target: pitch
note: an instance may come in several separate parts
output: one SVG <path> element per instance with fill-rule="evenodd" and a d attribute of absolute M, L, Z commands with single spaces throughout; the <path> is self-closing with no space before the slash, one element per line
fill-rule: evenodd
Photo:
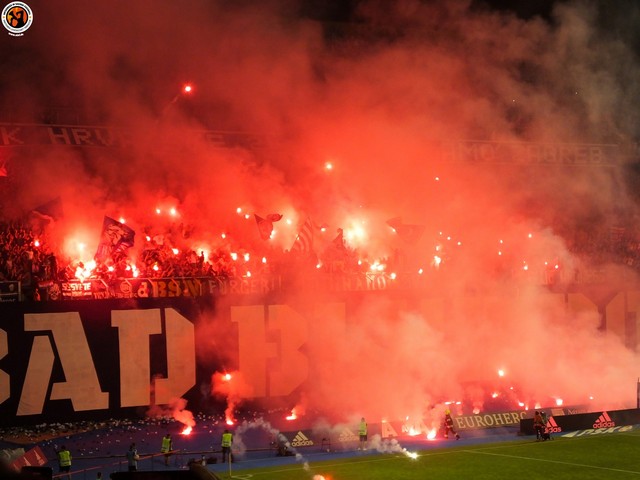
<path fill-rule="evenodd" d="M 550 441 L 538 442 L 530 437 L 495 444 L 465 445 L 433 450 L 417 451 L 418 456 L 415 460 L 404 454 L 380 454 L 326 461 L 313 461 L 292 465 L 242 470 L 230 473 L 233 478 L 264 480 L 291 480 L 305 478 L 316 480 L 407 479 L 500 479 L 563 479 L 572 478 L 605 480 L 610 479 L 640 479 L 640 459 L 637 454 L 640 430 L 635 429 L 624 433 L 599 433 L 577 437 L 559 436 Z M 217 471 L 220 478 L 229 478 L 229 472 Z"/>

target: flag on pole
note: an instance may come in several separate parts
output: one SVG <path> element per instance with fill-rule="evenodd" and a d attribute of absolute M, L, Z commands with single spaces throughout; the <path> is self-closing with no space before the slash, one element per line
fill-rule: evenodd
<path fill-rule="evenodd" d="M 337 232 L 337 236 L 333 239 L 332 243 L 337 249 L 342 250 L 346 248 L 345 243 L 344 236 L 344 232 L 342 228 L 338 228 Z"/>
<path fill-rule="evenodd" d="M 63 207 L 62 200 L 60 196 L 59 196 L 45 203 L 34 208 L 31 213 L 35 216 L 47 221 L 56 221 L 64 217 Z"/>
<path fill-rule="evenodd" d="M 104 217 L 101 239 L 94 257 L 96 261 L 103 261 L 123 253 L 134 244 L 135 231 L 128 226 L 109 217 Z"/>
<path fill-rule="evenodd" d="M 43 232 L 46 227 L 63 218 L 64 216 L 62 201 L 60 197 L 57 197 L 49 201 L 32 209 L 26 216 L 26 220 L 31 224 L 31 228 L 36 232 Z"/>
<path fill-rule="evenodd" d="M 256 214 L 254 214 L 261 239 L 266 240 L 270 239 L 273 231 L 273 223 L 278 221 L 283 218 L 281 214 L 270 214 L 263 218 Z"/>
<path fill-rule="evenodd" d="M 273 229 L 273 223 L 258 215 L 254 214 L 256 220 L 259 233 L 262 240 L 266 240 L 270 239 Z"/>
<path fill-rule="evenodd" d="M 314 236 L 314 229 L 313 224 L 309 218 L 307 218 L 300 230 L 297 236 L 291 249 L 291 251 L 304 252 L 310 252 L 313 250 Z"/>

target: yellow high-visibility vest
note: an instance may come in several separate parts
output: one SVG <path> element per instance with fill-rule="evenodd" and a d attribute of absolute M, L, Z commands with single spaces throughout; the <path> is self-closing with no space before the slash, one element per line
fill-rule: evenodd
<path fill-rule="evenodd" d="M 162 453 L 166 453 L 170 451 L 171 449 L 171 438 L 167 437 L 164 437 L 162 440 L 162 444 L 161 451 Z"/>
<path fill-rule="evenodd" d="M 60 466 L 70 466 L 71 464 L 71 455 L 69 451 L 67 450 L 61 450 L 63 451 L 58 452 L 59 462 Z"/>
<path fill-rule="evenodd" d="M 230 447 L 232 443 L 232 434 L 230 433 L 223 433 L 222 436 L 222 442 L 221 446 L 224 447 Z"/>

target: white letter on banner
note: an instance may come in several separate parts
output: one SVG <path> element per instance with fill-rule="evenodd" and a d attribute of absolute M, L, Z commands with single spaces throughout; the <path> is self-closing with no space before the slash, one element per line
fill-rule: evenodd
<path fill-rule="evenodd" d="M 10 396 L 10 379 L 9 374 L 2 370 L 0 370 L 0 404 L 7 400 Z M 8 344 L 7 335 L 6 331 L 0 329 L 0 359 L 4 358 L 8 353 Z"/>
<path fill-rule="evenodd" d="M 231 321 L 238 323 L 239 365 L 239 369 L 246 382 L 251 388 L 253 398 L 266 397 L 267 371 L 267 360 L 276 357 L 276 345 L 266 341 L 266 329 L 264 317 L 264 305 L 231 307 Z"/>
<path fill-rule="evenodd" d="M 308 339 L 307 320 L 287 305 L 272 305 L 268 307 L 269 321 L 265 322 L 264 306 L 231 307 L 231 320 L 239 325 L 239 369 L 245 380 L 251 387 L 253 397 L 280 396 L 289 394 L 308 378 L 308 359 L 299 350 Z M 267 331 L 279 332 L 279 343 L 267 341 Z M 279 367 L 268 371 L 269 359 L 277 359 Z"/>
<path fill-rule="evenodd" d="M 17 416 L 38 414 L 42 413 L 48 389 L 55 358 L 48 336 L 35 336 L 33 343 L 30 358 L 17 411 Z"/>
<path fill-rule="evenodd" d="M 181 315 L 172 308 L 167 308 L 165 312 L 165 329 L 167 352 L 167 379 L 155 379 L 155 404 L 168 404 L 174 399 L 179 398 L 194 386 L 196 382 L 195 341 L 194 324 Z"/>
<path fill-rule="evenodd" d="M 108 408 L 108 393 L 102 391 L 100 386 L 84 331 L 81 319 L 77 312 L 25 314 L 25 331 L 51 331 L 57 350 L 59 358 L 66 381 L 53 383 L 51 393 L 51 400 L 70 399 L 75 411 L 95 410 Z M 32 398 L 30 388 L 38 389 L 49 384 L 51 375 L 52 361 L 48 361 L 52 353 L 52 348 L 48 340 L 35 338 L 23 391 L 18 412 L 31 409 L 28 400 Z M 31 383 L 34 380 L 42 382 L 40 387 Z M 40 410 L 30 413 L 42 413 L 42 404 Z"/>
<path fill-rule="evenodd" d="M 162 334 L 159 308 L 147 310 L 116 310 L 111 313 L 111 324 L 119 329 L 120 373 L 121 407 L 146 406 L 150 405 L 150 384 L 151 380 L 150 367 L 150 351 L 149 336 L 153 334 Z"/>
<path fill-rule="evenodd" d="M 151 383 L 149 335 L 162 334 L 161 318 L 159 309 L 147 310 L 120 310 L 112 312 L 112 326 L 119 328 L 121 391 L 121 407 L 146 406 L 151 404 Z M 171 308 L 165 310 L 165 336 L 167 348 L 167 378 L 157 379 L 154 386 L 155 392 L 154 404 L 168 404 L 174 399 L 179 398 L 195 385 L 195 344 L 194 325 L 188 320 Z"/>
<path fill-rule="evenodd" d="M 288 395 L 308 378 L 308 358 L 300 352 L 300 348 L 308 341 L 308 327 L 306 318 L 287 305 L 270 305 L 268 310 L 269 316 L 268 324 L 270 329 L 278 330 L 280 334 L 280 354 L 279 368 L 270 374 L 270 396 L 281 396 Z"/>

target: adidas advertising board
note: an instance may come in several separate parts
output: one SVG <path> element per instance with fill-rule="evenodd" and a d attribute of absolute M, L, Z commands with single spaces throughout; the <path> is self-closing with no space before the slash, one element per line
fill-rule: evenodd
<path fill-rule="evenodd" d="M 359 436 L 355 434 L 352 430 L 346 428 L 341 431 L 338 438 L 338 441 L 342 443 L 351 442 L 358 442 L 359 440 Z"/>
<path fill-rule="evenodd" d="M 558 426 L 558 425 L 553 416 L 550 416 L 545 426 L 545 428 L 547 433 L 558 433 L 562 432 L 562 428 Z"/>
<path fill-rule="evenodd" d="M 520 424 L 521 419 L 525 418 L 530 414 L 526 411 L 522 410 L 521 411 L 501 412 L 496 412 L 480 414 L 466 415 L 462 415 L 453 417 L 454 422 L 457 430 L 474 429 L 492 428 L 510 426 L 516 426 Z"/>
<path fill-rule="evenodd" d="M 313 446 L 314 442 L 305 435 L 302 431 L 298 431 L 291 442 L 290 443 L 292 447 L 296 448 L 308 446 Z"/>
<path fill-rule="evenodd" d="M 593 429 L 606 428 L 614 427 L 616 426 L 615 422 L 613 422 L 608 413 L 606 411 L 601 414 L 593 425 Z"/>
<path fill-rule="evenodd" d="M 640 409 L 628 409 L 624 410 L 613 410 L 574 414 L 554 415 L 548 419 L 547 427 L 551 427 L 550 433 L 559 432 L 590 431 L 601 432 L 620 427 L 640 424 Z M 534 435 L 533 422 L 533 418 L 526 418 L 521 420 L 520 425 L 520 433 L 526 435 Z"/>

